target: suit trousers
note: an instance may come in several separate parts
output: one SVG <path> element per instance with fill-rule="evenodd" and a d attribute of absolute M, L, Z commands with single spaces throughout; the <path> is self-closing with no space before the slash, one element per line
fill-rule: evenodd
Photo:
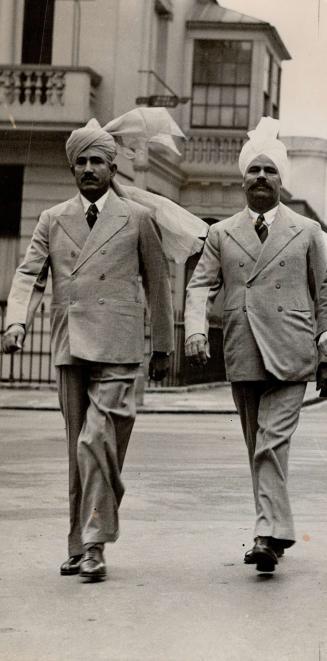
<path fill-rule="evenodd" d="M 135 398 L 135 382 L 139 364 L 107 364 L 86 362 L 81 365 L 65 365 L 56 368 L 57 381 L 60 406 L 65 421 L 69 463 L 69 494 L 70 528 L 68 539 L 68 555 L 82 554 L 85 544 L 112 542 L 116 540 L 119 534 L 118 509 L 124 493 L 124 487 L 121 477 L 121 473 L 125 456 L 136 415 Z"/>
<path fill-rule="evenodd" d="M 241 421 L 245 441 L 247 446 L 252 478 L 256 515 L 254 536 L 267 536 L 282 540 L 285 547 L 290 546 L 295 542 L 295 534 L 293 520 L 287 487 L 288 461 L 291 437 L 297 426 L 306 386 L 305 382 L 283 382 L 275 379 L 265 381 L 233 382 L 232 387 L 233 396 Z"/>

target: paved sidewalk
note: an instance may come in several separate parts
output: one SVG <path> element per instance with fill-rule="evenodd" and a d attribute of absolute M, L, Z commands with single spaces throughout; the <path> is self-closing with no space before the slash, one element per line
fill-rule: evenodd
<path fill-rule="evenodd" d="M 109 580 L 99 583 L 86 583 L 77 576 L 61 577 L 58 568 L 65 558 L 68 521 L 67 455 L 63 421 L 58 411 L 1 411 L 0 450 L 1 454 L 0 481 L 1 559 L 0 592 L 1 596 L 0 661 L 327 661 L 327 575 L 326 426 L 327 402 L 305 408 L 292 442 L 289 485 L 297 533 L 297 544 L 287 552 L 272 575 L 268 576 L 243 563 L 244 551 L 251 546 L 254 511 L 250 472 L 238 415 L 138 415 L 123 472 L 126 491 L 120 511 L 121 535 L 116 544 L 107 544 L 105 552 Z"/>
<path fill-rule="evenodd" d="M 206 414 L 219 413 L 231 414 L 236 413 L 235 407 L 231 392 L 230 384 L 226 383 L 219 384 L 209 384 L 176 388 L 166 388 L 146 389 L 143 404 L 138 406 L 138 413 L 201 413 Z M 41 387 L 37 389 L 0 386 L 0 409 L 35 410 L 59 410 L 56 388 Z M 318 396 L 315 383 L 308 383 L 303 406 L 309 405 L 323 401 Z"/>

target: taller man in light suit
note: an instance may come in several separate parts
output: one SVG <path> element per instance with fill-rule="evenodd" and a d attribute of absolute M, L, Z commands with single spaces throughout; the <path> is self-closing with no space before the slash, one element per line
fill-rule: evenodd
<path fill-rule="evenodd" d="M 188 286 L 185 318 L 186 354 L 194 364 L 205 364 L 207 354 L 207 335 L 206 312 L 218 290 L 224 285 L 223 335 L 227 378 L 231 381 L 234 400 L 239 413 L 250 462 L 256 511 L 254 546 L 245 556 L 245 563 L 255 564 L 258 571 L 273 571 L 285 549 L 294 544 L 295 535 L 287 487 L 288 457 L 291 437 L 297 426 L 307 381 L 315 380 L 317 337 L 322 352 L 326 350 L 327 308 L 326 251 L 322 231 L 318 223 L 292 211 L 280 202 L 280 189 L 287 171 L 287 155 L 285 147 L 277 138 L 278 121 L 263 117 L 256 130 L 251 132 L 241 152 L 239 162 L 247 204 L 243 211 L 214 225 L 210 229 L 201 258 Z M 316 311 L 317 327 L 313 316 Z"/>
<path fill-rule="evenodd" d="M 130 200 L 119 198 L 114 189 L 113 179 L 116 169 L 113 161 L 117 152 L 115 139 L 94 120 L 85 127 L 73 132 L 66 145 L 67 154 L 79 191 L 75 197 L 42 212 L 23 262 L 17 270 L 8 301 L 7 330 L 4 340 L 4 351 L 11 352 L 21 348 L 26 331 L 44 292 L 49 269 L 52 277 L 51 322 L 52 354 L 56 368 L 60 402 L 66 425 L 69 457 L 69 488 L 70 510 L 69 558 L 61 567 L 61 575 L 79 574 L 85 578 L 98 581 L 106 576 L 106 568 L 103 553 L 104 543 L 115 541 L 119 534 L 118 510 L 124 491 L 121 472 L 135 417 L 135 381 L 139 365 L 144 359 L 144 308 L 142 282 L 150 311 L 152 332 L 151 378 L 162 379 L 167 372 L 170 353 L 173 349 L 173 312 L 168 269 L 158 232 L 146 208 Z M 129 119 L 134 121 L 134 115 L 130 112 Z"/>

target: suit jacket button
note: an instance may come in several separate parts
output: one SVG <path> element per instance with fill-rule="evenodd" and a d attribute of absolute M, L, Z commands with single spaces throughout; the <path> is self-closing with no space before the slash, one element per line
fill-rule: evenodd
<path fill-rule="evenodd" d="M 100 253 L 103 255 L 106 254 L 106 249 L 101 249 Z"/>
<path fill-rule="evenodd" d="M 242 308 L 245 313 L 247 309 L 245 305 L 244 304 L 243 308 Z"/>
<path fill-rule="evenodd" d="M 101 280 L 105 280 L 105 276 L 106 278 L 105 274 L 101 274 L 99 278 Z"/>
<path fill-rule="evenodd" d="M 285 266 L 285 261 L 283 260 L 281 261 L 280 262 L 280 266 L 283 266 L 281 267 Z"/>
<path fill-rule="evenodd" d="M 103 298 L 99 298 L 98 301 L 98 303 L 102 305 L 103 303 L 104 305 L 104 301 L 105 302 Z"/>
<path fill-rule="evenodd" d="M 71 257 L 76 257 L 76 253 L 73 249 L 71 252 Z"/>
<path fill-rule="evenodd" d="M 244 267 L 244 262 L 240 261 L 239 264 L 240 267 Z"/>
<path fill-rule="evenodd" d="M 276 283 L 276 289 L 280 289 L 281 287 L 280 283 Z"/>
<path fill-rule="evenodd" d="M 247 283 L 246 286 L 247 288 L 251 288 L 251 284 L 249 283 Z"/>
<path fill-rule="evenodd" d="M 279 305 L 277 309 L 279 312 L 283 311 L 283 307 Z"/>

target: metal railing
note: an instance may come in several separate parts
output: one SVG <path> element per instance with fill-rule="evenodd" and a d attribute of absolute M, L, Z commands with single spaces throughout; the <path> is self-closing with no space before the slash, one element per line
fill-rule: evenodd
<path fill-rule="evenodd" d="M 49 317 L 43 302 L 26 336 L 23 352 L 9 355 L 5 355 L 0 352 L 0 383 L 14 385 L 55 384 L 55 371 L 51 361 Z M 161 382 L 150 382 L 151 387 L 161 387 L 180 386 L 195 383 L 202 383 L 213 381 L 225 380 L 224 368 L 222 354 L 222 337 L 220 329 L 214 327 L 210 328 L 210 345 L 213 349 L 212 356 L 206 368 L 194 370 L 187 364 L 184 354 L 184 327 L 183 312 L 175 312 L 174 328 L 175 344 L 175 351 L 171 358 L 168 376 Z M 5 329 L 6 306 L 0 303 L 0 334 L 2 335 Z"/>
<path fill-rule="evenodd" d="M 170 364 L 168 376 L 161 382 L 157 382 L 151 381 L 149 385 L 154 388 L 177 386 L 182 386 L 212 382 L 225 381 L 226 377 L 223 353 L 223 336 L 221 328 L 214 324 L 210 326 L 209 335 L 209 339 L 211 356 L 208 361 L 205 367 L 197 368 L 193 368 L 185 358 L 184 347 L 185 337 L 184 320 L 184 316 L 183 312 L 175 312 L 174 331 L 175 351 L 170 360 Z"/>
<path fill-rule="evenodd" d="M 23 352 L 15 354 L 7 355 L 0 353 L 0 381 L 4 383 L 39 384 L 50 384 L 55 382 L 55 376 L 51 361 L 50 342 L 50 334 L 48 316 L 46 312 L 44 303 L 42 303 L 40 309 L 33 322 L 26 337 Z M 2 336 L 5 329 L 5 322 L 6 306 L 0 303 L 0 332 Z"/>
<path fill-rule="evenodd" d="M 185 335 L 184 330 L 183 312 L 175 312 L 174 327 L 174 338 L 175 350 L 170 359 L 169 372 L 166 378 L 160 382 L 150 382 L 151 387 L 161 387 L 178 386 L 184 384 L 184 366 L 185 362 L 184 355 L 184 339 Z"/>

